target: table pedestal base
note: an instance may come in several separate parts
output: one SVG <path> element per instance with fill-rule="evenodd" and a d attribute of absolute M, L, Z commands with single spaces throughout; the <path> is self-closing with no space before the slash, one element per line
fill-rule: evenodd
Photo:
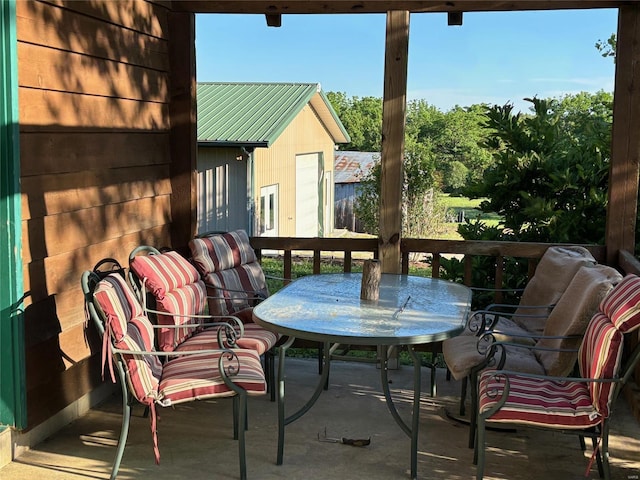
<path fill-rule="evenodd" d="M 417 454 L 420 408 L 421 382 L 421 360 L 410 345 L 408 350 L 413 362 L 414 373 L 413 384 L 414 389 L 411 424 L 410 426 L 402 419 L 396 408 L 390 391 L 388 376 L 389 347 L 383 345 L 379 350 L 381 354 L 381 383 L 387 406 L 393 418 L 400 427 L 411 439 L 411 479 L 417 479 Z M 285 426 L 295 421 L 304 415 L 315 403 L 324 389 L 329 376 L 331 355 L 331 351 L 329 342 L 324 343 L 322 363 L 322 372 L 315 390 L 313 394 L 306 404 L 290 416 L 285 417 L 285 387 L 284 376 L 286 351 L 295 341 L 295 337 L 291 337 L 280 347 L 279 356 L 277 390 L 278 420 L 278 428 L 277 465 L 283 465 Z"/>

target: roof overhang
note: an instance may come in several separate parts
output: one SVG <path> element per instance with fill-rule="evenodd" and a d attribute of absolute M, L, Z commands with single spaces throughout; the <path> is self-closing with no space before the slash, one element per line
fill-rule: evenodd
<path fill-rule="evenodd" d="M 318 116 L 320 120 L 325 127 L 335 143 L 349 143 L 351 140 L 349 136 L 334 110 L 331 106 L 330 102 L 322 92 L 320 91 L 313 95 L 309 101 L 311 106 Z"/>
<path fill-rule="evenodd" d="M 392 10 L 408 11 L 413 13 L 436 12 L 460 12 L 547 10 L 605 8 L 616 8 L 637 3 L 633 1 L 613 0 L 465 0 L 446 1 L 424 0 L 320 0 L 272 0 L 268 1 L 250 0 L 181 0 L 172 2 L 173 10 L 200 13 L 261 14 L 267 15 L 292 14 L 338 14 L 361 13 L 385 13 Z"/>
<path fill-rule="evenodd" d="M 266 142 L 232 142 L 226 141 L 222 142 L 214 141 L 200 141 L 200 139 L 197 143 L 198 146 L 207 147 L 230 148 L 263 148 L 269 147 L 269 143 L 265 141 Z"/>

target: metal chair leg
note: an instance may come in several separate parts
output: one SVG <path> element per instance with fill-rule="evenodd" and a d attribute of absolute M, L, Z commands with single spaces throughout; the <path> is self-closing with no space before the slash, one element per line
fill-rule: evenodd
<path fill-rule="evenodd" d="M 602 462 L 602 469 L 601 476 L 606 480 L 610 480 L 611 476 L 610 472 L 609 457 L 608 443 L 609 427 L 609 419 L 606 420 L 605 419 L 601 428 L 601 440 L 600 451 Z"/>
<path fill-rule="evenodd" d="M 120 366 L 118 366 L 118 370 L 122 393 L 123 409 L 121 430 L 118 442 L 116 456 L 114 461 L 110 478 L 112 480 L 116 478 L 124 452 L 128 435 L 132 408 L 129 401 L 127 386 L 123 373 Z"/>
<path fill-rule="evenodd" d="M 471 389 L 470 398 L 470 424 L 468 443 L 468 448 L 474 448 L 476 437 L 476 425 L 478 414 L 478 398 L 477 373 L 473 372 L 468 377 L 469 388 Z"/>
<path fill-rule="evenodd" d="M 267 374 L 267 379 L 270 396 L 270 401 L 275 402 L 276 398 L 276 391 L 275 364 L 275 353 L 274 348 L 265 353 L 265 359 Z"/>
<path fill-rule="evenodd" d="M 464 416 L 466 412 L 465 406 L 467 391 L 467 387 L 468 377 L 466 377 L 462 380 L 461 385 L 460 403 L 459 410 L 460 416 Z"/>
<path fill-rule="evenodd" d="M 477 467 L 476 476 L 476 480 L 482 480 L 483 478 L 485 462 L 485 421 L 483 417 L 479 415 L 478 422 L 476 432 L 477 437 L 477 441 L 475 442 L 474 455 L 474 463 Z"/>
<path fill-rule="evenodd" d="M 236 396 L 233 400 L 238 399 L 237 419 L 238 427 L 238 439 L 240 471 L 240 476 L 241 480 L 246 480 L 247 476 L 245 439 L 246 420 L 247 404 L 247 397 L 244 393 Z"/>
<path fill-rule="evenodd" d="M 233 397 L 233 436 L 234 440 L 239 440 L 239 421 L 238 423 L 239 415 L 239 396 L 237 395 Z"/>

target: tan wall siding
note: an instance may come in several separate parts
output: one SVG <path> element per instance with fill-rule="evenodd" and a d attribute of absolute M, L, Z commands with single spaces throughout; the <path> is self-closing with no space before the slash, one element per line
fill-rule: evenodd
<path fill-rule="evenodd" d="M 52 0 L 17 2 L 18 65 L 23 233 L 24 282 L 26 294 L 25 307 L 28 428 L 32 428 L 95 387 L 100 380 L 97 345 L 92 331 L 86 328 L 79 278 L 83 270 L 89 269 L 100 259 L 110 255 L 126 265 L 128 252 L 140 243 L 169 244 L 171 187 L 169 177 L 170 161 L 167 18 L 168 10 L 162 5 L 142 1 L 92 2 Z"/>
<path fill-rule="evenodd" d="M 279 231 L 278 236 L 295 236 L 296 232 L 295 219 L 295 159 L 296 155 L 311 153 L 321 153 L 324 158 L 324 170 L 333 172 L 334 143 L 323 125 L 310 105 L 307 105 L 289 125 L 269 149 L 259 148 L 255 149 L 256 189 L 256 218 L 259 218 L 259 196 L 261 187 L 279 183 Z"/>

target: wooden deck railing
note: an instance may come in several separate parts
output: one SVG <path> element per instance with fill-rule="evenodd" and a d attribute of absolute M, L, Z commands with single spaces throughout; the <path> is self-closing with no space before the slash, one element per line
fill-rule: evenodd
<path fill-rule="evenodd" d="M 408 238 L 401 240 L 402 264 L 402 273 L 408 273 L 410 257 L 414 254 L 428 254 L 431 258 L 433 278 L 440 277 L 440 267 L 442 256 L 453 255 L 462 256 L 464 260 L 464 284 L 471 286 L 473 258 L 477 256 L 492 257 L 495 262 L 495 285 L 472 285 L 478 287 L 508 288 L 512 285 L 504 285 L 504 263 L 506 258 L 516 258 L 528 261 L 528 277 L 532 276 L 538 261 L 551 244 L 516 242 L 468 241 L 418 239 Z M 292 270 L 292 260 L 295 254 L 311 254 L 313 261 L 313 273 L 321 273 L 321 256 L 339 253 L 344 257 L 344 272 L 351 272 L 354 253 L 370 253 L 375 259 L 378 254 L 378 241 L 374 238 L 303 238 L 281 237 L 252 237 L 250 242 L 260 257 L 264 251 L 278 251 L 283 257 L 283 278 L 291 278 Z M 600 263 L 605 260 L 605 246 L 584 245 Z"/>

